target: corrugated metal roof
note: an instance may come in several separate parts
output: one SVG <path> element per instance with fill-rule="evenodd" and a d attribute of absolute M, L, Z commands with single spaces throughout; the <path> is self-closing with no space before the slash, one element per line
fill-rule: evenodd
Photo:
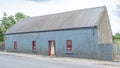
<path fill-rule="evenodd" d="M 50 30 L 65 29 L 73 28 L 88 27 L 97 26 L 97 19 L 98 21 L 100 17 L 105 7 L 106 6 L 102 6 L 102 7 L 91 8 L 87 9 L 79 10 L 67 12 L 55 14 L 47 15 L 35 17 L 33 17 L 25 19 L 22 20 L 17 23 L 11 28 L 6 32 L 6 34 L 13 33 L 29 32 L 36 31 L 41 31 Z"/>

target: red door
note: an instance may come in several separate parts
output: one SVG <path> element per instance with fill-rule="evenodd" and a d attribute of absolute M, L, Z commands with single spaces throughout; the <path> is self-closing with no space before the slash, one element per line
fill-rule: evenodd
<path fill-rule="evenodd" d="M 52 55 L 51 54 L 51 41 L 48 41 L 48 56 Z"/>
<path fill-rule="evenodd" d="M 53 45 L 55 50 L 55 40 L 51 40 L 49 41 L 48 42 L 48 56 L 52 55 L 51 54 L 51 50 L 52 52 L 51 48 Z M 55 51 L 54 49 L 54 53 L 55 55 Z"/>

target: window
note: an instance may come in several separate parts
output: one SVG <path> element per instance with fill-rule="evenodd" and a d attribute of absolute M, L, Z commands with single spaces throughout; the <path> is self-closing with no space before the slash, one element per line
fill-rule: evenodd
<path fill-rule="evenodd" d="M 66 51 L 72 51 L 72 40 L 66 40 Z"/>
<path fill-rule="evenodd" d="M 17 42 L 15 40 L 14 45 L 14 50 L 18 49 L 17 48 Z"/>
<path fill-rule="evenodd" d="M 34 41 L 32 41 L 32 50 L 36 50 L 36 42 Z"/>

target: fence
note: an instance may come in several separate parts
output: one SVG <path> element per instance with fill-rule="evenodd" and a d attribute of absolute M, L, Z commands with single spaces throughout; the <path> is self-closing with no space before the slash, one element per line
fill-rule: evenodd
<path fill-rule="evenodd" d="M 113 57 L 114 61 L 120 61 L 120 45 L 116 44 L 114 44 L 113 47 Z"/>

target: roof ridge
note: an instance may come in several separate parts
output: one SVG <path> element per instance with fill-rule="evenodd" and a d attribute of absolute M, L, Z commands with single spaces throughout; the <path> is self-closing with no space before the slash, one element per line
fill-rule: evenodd
<path fill-rule="evenodd" d="M 80 9 L 72 10 L 61 12 L 49 14 L 42 15 L 38 16 L 30 17 L 28 18 L 34 18 L 46 16 L 52 15 L 56 15 L 60 14 L 73 12 L 78 11 L 90 10 L 93 9 L 107 7 L 105 6 L 97 6 L 99 7 L 94 7 L 90 8 L 92 7 L 88 8 Z M 27 19 L 26 17 L 25 19 Z"/>
<path fill-rule="evenodd" d="M 100 20 L 101 20 L 101 19 L 106 8 L 106 6 L 103 6 L 102 10 L 101 10 L 100 14 L 97 19 L 96 22 L 95 26 L 96 25 L 98 25 Z"/>

